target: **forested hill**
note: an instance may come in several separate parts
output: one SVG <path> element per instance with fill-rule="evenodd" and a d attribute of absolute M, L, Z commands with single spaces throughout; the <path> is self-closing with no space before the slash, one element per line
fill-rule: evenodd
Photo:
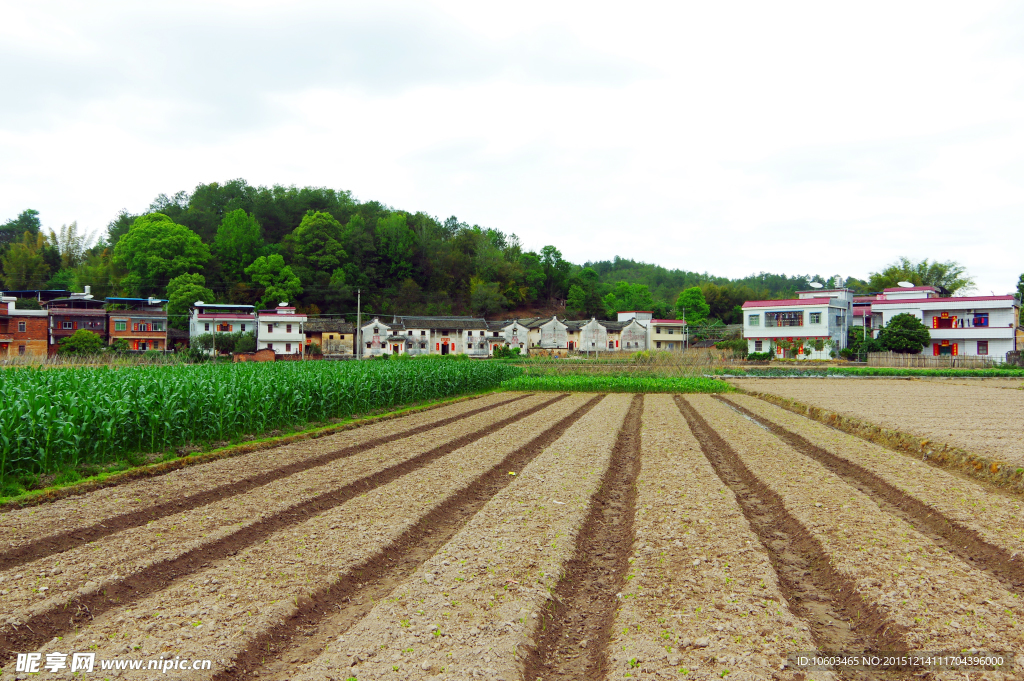
<path fill-rule="evenodd" d="M 567 316 L 606 316 L 622 309 L 653 309 L 660 317 L 674 317 L 677 297 L 685 287 L 702 286 L 713 315 L 727 322 L 738 321 L 736 306 L 748 298 L 781 297 L 806 286 L 811 277 L 762 274 L 736 280 L 617 258 L 580 265 L 565 261 L 556 244 L 543 247 L 539 252 L 525 251 L 516 235 L 459 221 L 391 208 L 375 201 L 357 202 L 349 192 L 315 187 L 252 186 L 243 180 L 200 185 L 192 192 L 158 196 L 143 216 L 121 212 L 95 244 L 88 241 L 74 225 L 44 231 L 37 212 L 29 209 L 0 227 L 0 273 L 6 289 L 63 288 L 78 290 L 90 284 L 93 294 L 170 297 L 172 314 L 181 314 L 194 299 L 266 305 L 289 299 L 311 313 L 337 314 L 354 312 L 357 288 L 362 288 L 364 309 L 374 313 L 502 315 L 518 308 L 565 309 Z"/>

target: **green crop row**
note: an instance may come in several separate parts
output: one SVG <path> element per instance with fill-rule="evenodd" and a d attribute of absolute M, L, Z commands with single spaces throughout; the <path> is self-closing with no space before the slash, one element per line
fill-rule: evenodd
<path fill-rule="evenodd" d="M 502 384 L 503 389 L 522 391 L 597 392 L 674 393 L 717 393 L 730 392 L 735 389 L 724 381 L 705 377 L 665 377 L 646 375 L 598 375 L 562 374 L 544 374 L 542 375 L 522 375 L 505 380 Z"/>
<path fill-rule="evenodd" d="M 491 389 L 522 371 L 518 367 L 486 362 L 283 362 L 102 368 L 0 370 L 0 488 L 9 476 L 33 476 L 119 460 L 134 452 L 160 452 L 179 445 L 227 439 L 302 423 L 320 421 L 399 405 Z"/>

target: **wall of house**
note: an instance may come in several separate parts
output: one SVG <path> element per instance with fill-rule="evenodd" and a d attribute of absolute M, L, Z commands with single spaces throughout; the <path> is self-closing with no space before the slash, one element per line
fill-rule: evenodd
<path fill-rule="evenodd" d="M 636 322 L 633 322 L 623 328 L 620 334 L 620 349 L 625 352 L 634 352 L 648 350 L 647 335 L 647 329 Z"/>
<path fill-rule="evenodd" d="M 567 328 L 564 324 L 556 320 L 551 320 L 540 327 L 540 332 L 539 347 L 544 348 L 557 349 L 555 348 L 565 349 L 568 341 Z"/>

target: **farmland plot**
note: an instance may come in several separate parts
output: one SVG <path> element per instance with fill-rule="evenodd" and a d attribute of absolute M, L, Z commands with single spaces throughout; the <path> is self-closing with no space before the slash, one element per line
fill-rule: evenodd
<path fill-rule="evenodd" d="M 1024 582 L 1020 497 L 931 467 L 745 395 L 542 394 L 489 397 L 286 448 L 193 468 L 196 488 L 174 478 L 138 482 L 131 492 L 106 490 L 46 507 L 15 512 L 10 553 L 0 553 L 0 647 L 5 679 L 14 676 L 14 653 L 92 651 L 101 659 L 212 659 L 213 669 L 174 673 L 189 679 L 375 679 L 549 681 L 568 679 L 921 679 L 924 671 L 797 670 L 786 655 L 798 651 L 1024 651 L 1020 597 Z M 987 672 L 986 679 L 1018 678 L 1024 671 L 1019 660 L 1015 668 Z M 962 672 L 930 672 L 924 678 L 965 678 Z M 104 678 L 132 678 L 130 671 L 105 670 Z"/>

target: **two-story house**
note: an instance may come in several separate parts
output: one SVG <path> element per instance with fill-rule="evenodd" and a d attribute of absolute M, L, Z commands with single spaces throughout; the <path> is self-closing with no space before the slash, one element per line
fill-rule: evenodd
<path fill-rule="evenodd" d="M 649 346 L 650 350 L 658 350 L 680 352 L 684 350 L 686 345 L 686 325 L 685 320 L 675 319 L 651 319 L 648 324 Z"/>
<path fill-rule="evenodd" d="M 130 350 L 139 352 L 152 350 L 166 352 L 174 348 L 168 347 L 168 321 L 165 306 L 168 301 L 151 297 L 145 298 L 110 297 L 106 298 L 110 344 L 122 339 L 127 341 Z"/>
<path fill-rule="evenodd" d="M 799 291 L 797 299 L 748 301 L 743 304 L 743 336 L 748 342 L 748 351 L 760 353 L 773 350 L 779 358 L 784 356 L 787 344 L 799 359 L 829 359 L 832 354 L 846 347 L 853 299 L 852 291 L 848 289 L 817 289 L 808 291 Z"/>
<path fill-rule="evenodd" d="M 0 358 L 12 356 L 27 356 L 46 357 L 48 349 L 48 314 L 46 310 L 17 309 L 16 304 L 17 298 L 10 296 L 0 297 Z"/>
<path fill-rule="evenodd" d="M 49 315 L 49 345 L 56 346 L 64 339 L 82 328 L 98 335 L 104 344 L 108 344 L 108 321 L 105 301 L 96 299 L 90 294 L 90 287 L 86 286 L 84 292 L 71 294 L 67 297 L 56 298 L 42 303 Z"/>
<path fill-rule="evenodd" d="M 297 314 L 295 306 L 289 306 L 287 302 L 282 302 L 275 309 L 259 310 L 257 341 L 257 349 L 272 349 L 276 354 L 285 355 L 302 354 L 305 340 L 304 327 L 308 317 L 304 314 Z"/>
<path fill-rule="evenodd" d="M 226 304 L 213 304 L 202 301 L 195 301 L 190 312 L 189 327 L 189 336 L 190 342 L 200 335 L 211 334 L 256 333 L 256 326 L 257 322 L 254 305 Z M 211 348 L 211 354 L 216 352 Z"/>

